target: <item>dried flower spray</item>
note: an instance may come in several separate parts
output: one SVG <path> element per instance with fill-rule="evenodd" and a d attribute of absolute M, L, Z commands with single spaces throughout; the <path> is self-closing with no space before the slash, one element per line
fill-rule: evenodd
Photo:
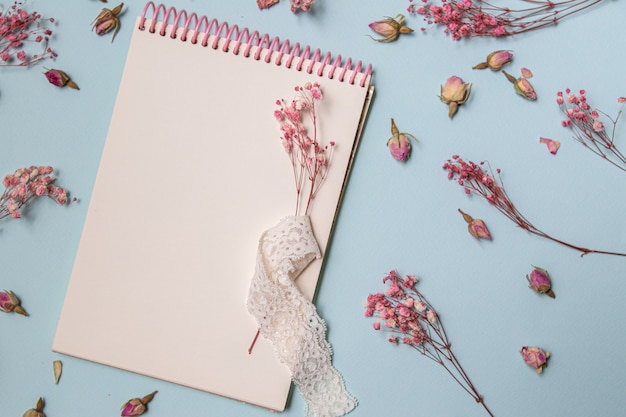
<path fill-rule="evenodd" d="M 375 330 L 384 329 L 392 334 L 388 340 L 392 345 L 404 344 L 414 349 L 422 355 L 442 366 L 467 393 L 484 408 L 487 413 L 493 417 L 492 413 L 487 406 L 452 351 L 450 342 L 445 331 L 439 315 L 420 291 L 416 289 L 417 277 L 413 275 L 408 275 L 403 279 L 394 269 L 383 278 L 383 283 L 387 283 L 388 287 L 385 293 L 370 294 L 367 298 L 365 316 L 380 318 L 372 324 Z"/>

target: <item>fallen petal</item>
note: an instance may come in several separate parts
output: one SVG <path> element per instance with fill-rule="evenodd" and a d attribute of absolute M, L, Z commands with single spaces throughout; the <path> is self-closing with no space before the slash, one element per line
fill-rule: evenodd
<path fill-rule="evenodd" d="M 554 140 L 547 138 L 540 137 L 540 142 L 546 144 L 548 149 L 549 150 L 551 154 L 555 155 L 557 152 L 560 146 L 560 142 L 558 140 Z"/>
<path fill-rule="evenodd" d="M 522 76 L 525 78 L 530 78 L 534 75 L 533 74 L 530 70 L 526 68 L 522 68 L 521 71 Z"/>

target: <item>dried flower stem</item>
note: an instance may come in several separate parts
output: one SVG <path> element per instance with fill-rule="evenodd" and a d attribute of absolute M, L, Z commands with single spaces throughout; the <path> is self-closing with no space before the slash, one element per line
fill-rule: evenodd
<path fill-rule="evenodd" d="M 591 249 L 584 247 L 572 244 L 552 236 L 539 229 L 530 222 L 515 206 L 509 197 L 505 189 L 500 176 L 500 169 L 496 170 L 497 176 L 492 175 L 490 168 L 483 169 L 484 162 L 477 164 L 471 161 L 467 162 L 462 159 L 456 154 L 442 166 L 448 171 L 448 178 L 456 180 L 464 189 L 466 194 L 474 193 L 484 198 L 500 212 L 523 229 L 534 235 L 544 238 L 581 252 L 581 256 L 591 253 L 621 256 L 626 256 L 626 253 Z"/>
<path fill-rule="evenodd" d="M 385 293 L 370 294 L 367 299 L 365 317 L 377 316 L 382 320 L 385 331 L 392 333 L 388 341 L 393 344 L 403 344 L 408 345 L 429 359 L 442 366 L 451 377 L 493 417 L 492 413 L 485 403 L 452 350 L 450 342 L 438 314 L 423 294 L 415 288 L 418 279 L 413 275 L 408 275 L 403 279 L 396 271 L 392 271 L 383 279 L 383 283 L 390 283 Z M 381 321 L 376 321 L 373 326 L 375 330 L 381 330 Z"/>
<path fill-rule="evenodd" d="M 564 18 L 589 8 L 601 2 L 603 0 L 568 0 L 562 1 L 520 0 L 526 4 L 532 4 L 528 7 L 515 8 L 496 5 L 484 0 L 441 0 L 441 5 L 435 5 L 425 0 L 419 0 L 424 5 L 411 4 L 408 8 L 408 12 L 424 16 L 424 20 L 430 25 L 441 25 L 445 27 L 444 32 L 451 35 L 453 39 L 458 40 L 462 38 L 481 37 L 496 37 L 511 36 L 556 24 Z"/>
<path fill-rule="evenodd" d="M 591 151 L 621 170 L 626 172 L 626 156 L 614 145 L 615 133 L 617 124 L 622 114 L 624 103 L 626 103 L 626 98 L 622 97 L 618 98 L 618 102 L 622 104 L 619 111 L 614 119 L 602 111 L 591 108 L 587 101 L 585 90 L 580 90 L 578 95 L 573 94 L 570 89 L 565 89 L 565 95 L 560 90 L 557 94 L 557 103 L 562 112 L 567 116 L 567 119 L 562 121 L 562 126 L 571 128 L 574 134 L 574 139 Z M 600 119 L 600 114 L 604 115 L 611 123 L 610 134 L 606 129 L 605 125 Z"/>
<path fill-rule="evenodd" d="M 304 216 L 309 214 L 312 202 L 323 183 L 327 175 L 330 164 L 334 142 L 330 142 L 327 146 L 322 147 L 318 141 L 317 134 L 317 115 L 315 106 L 316 102 L 322 99 L 322 94 L 319 84 L 307 83 L 304 87 L 296 86 L 295 91 L 299 94 L 290 102 L 286 102 L 283 98 L 275 103 L 280 107 L 274 113 L 275 118 L 280 122 L 283 135 L 281 138 L 284 148 L 288 155 L 292 166 L 297 195 L 295 211 L 295 215 L 300 215 L 302 210 L 302 198 L 306 194 L 306 205 L 304 205 Z M 304 118 L 308 116 L 313 132 L 311 137 L 308 133 Z"/>

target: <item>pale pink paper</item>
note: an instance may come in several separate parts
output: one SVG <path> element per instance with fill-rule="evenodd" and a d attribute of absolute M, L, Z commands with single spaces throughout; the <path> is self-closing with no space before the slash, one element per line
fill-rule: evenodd
<path fill-rule="evenodd" d="M 325 96 L 319 107 L 319 137 L 322 142 L 336 141 L 331 170 L 313 205 L 311 224 L 323 253 L 326 248 L 370 88 L 358 86 L 363 74 L 358 74 L 354 85 L 315 74 L 320 64 L 316 64 L 313 74 L 264 62 L 265 51 L 260 61 L 221 51 L 224 39 L 216 50 L 165 36 L 154 34 L 137 29 L 139 20 L 135 26 L 118 95 L 53 346 L 54 351 L 176 383 L 272 409 L 284 409 L 291 383 L 288 369 L 279 363 L 270 344 L 260 338 L 251 356 L 246 351 L 258 327 L 245 306 L 260 235 L 283 217 L 295 213 L 295 195 L 291 166 L 281 145 L 278 124 L 273 117 L 276 98 L 292 98 L 294 86 L 319 81 Z M 313 297 L 322 262 L 314 261 L 297 280 L 306 297 Z"/>

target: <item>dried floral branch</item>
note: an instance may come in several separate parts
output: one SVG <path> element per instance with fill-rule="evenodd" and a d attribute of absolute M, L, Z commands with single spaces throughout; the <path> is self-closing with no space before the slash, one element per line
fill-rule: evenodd
<path fill-rule="evenodd" d="M 4 192 L 0 197 L 0 219 L 7 217 L 18 219 L 22 216 L 21 208 L 29 204 L 33 199 L 46 196 L 52 199 L 60 205 L 65 205 L 68 201 L 68 195 L 67 190 L 61 187 L 54 185 L 55 178 L 50 175 L 53 171 L 53 168 L 49 166 L 42 166 L 38 167 L 32 166 L 27 168 L 21 168 L 16 170 L 14 174 L 8 174 L 3 178 L 3 183 L 6 188 Z"/>
<path fill-rule="evenodd" d="M 417 277 L 413 275 L 408 275 L 403 279 L 396 271 L 392 271 L 383 278 L 383 283 L 388 283 L 388 287 L 385 293 L 370 294 L 367 298 L 365 316 L 370 317 L 374 316 L 382 320 L 373 322 L 374 330 L 381 330 L 381 327 L 392 334 L 387 341 L 397 346 L 401 342 L 411 347 L 427 358 L 442 366 L 450 376 L 493 417 L 492 414 L 451 349 L 451 345 L 438 314 L 422 293 L 416 289 Z"/>
<path fill-rule="evenodd" d="M 520 227 L 532 234 L 552 241 L 581 252 L 581 256 L 587 254 L 592 253 L 622 256 L 626 256 L 626 253 L 591 249 L 569 243 L 554 237 L 542 231 L 535 226 L 518 210 L 510 199 L 505 189 L 500 176 L 501 170 L 496 170 L 497 176 L 492 175 L 491 168 L 483 169 L 484 162 L 477 164 L 471 161 L 467 162 L 462 159 L 456 154 L 442 166 L 448 173 L 448 179 L 455 180 L 463 187 L 466 194 L 476 194 L 484 198 L 500 212 Z"/>
<path fill-rule="evenodd" d="M 567 119 L 562 121 L 562 126 L 571 128 L 574 133 L 574 139 L 580 143 L 592 152 L 623 171 L 626 171 L 626 156 L 618 149 L 614 143 L 616 127 L 619 120 L 622 114 L 624 103 L 626 103 L 626 97 L 618 97 L 617 102 L 622 104 L 615 120 L 602 111 L 593 109 L 588 103 L 585 90 L 580 90 L 578 95 L 573 94 L 569 88 L 565 90 L 566 97 L 560 90 L 557 94 L 557 103 L 562 112 L 567 116 Z M 607 132 L 604 122 L 599 119 L 601 114 L 605 116 L 610 122 L 611 126 L 610 132 Z"/>
<path fill-rule="evenodd" d="M 31 66 L 49 58 L 54 58 L 57 54 L 48 46 L 48 42 L 53 32 L 45 26 L 45 22 L 54 22 L 54 18 L 43 19 L 39 13 L 35 12 L 29 13 L 22 8 L 23 2 L 16 2 L 6 10 L 0 12 L 0 66 Z M 28 46 L 32 44 L 40 45 L 42 51 L 38 53 L 30 53 Z"/>
<path fill-rule="evenodd" d="M 331 142 L 326 146 L 321 146 L 318 141 L 317 134 L 317 123 L 316 102 L 322 99 L 322 93 L 319 84 L 308 83 L 304 86 L 296 86 L 295 91 L 299 94 L 290 102 L 286 102 L 283 98 L 275 103 L 280 107 L 274 113 L 275 118 L 280 122 L 281 126 L 283 146 L 289 157 L 292 165 L 297 195 L 295 215 L 301 214 L 303 196 L 306 195 L 306 205 L 304 205 L 304 214 L 308 216 L 312 201 L 322 185 L 327 175 L 332 157 L 332 151 L 335 143 Z M 307 130 L 306 118 L 308 118 L 313 131 L 311 136 Z"/>
<path fill-rule="evenodd" d="M 566 17 L 582 11 L 600 3 L 603 0 L 567 0 L 563 1 L 519 0 L 529 6 L 516 8 L 508 6 L 499 6 L 483 0 L 441 0 L 438 6 L 427 0 L 416 0 L 416 1 L 407 8 L 410 13 L 424 16 L 424 20 L 428 25 L 445 26 L 444 32 L 456 40 L 475 37 L 500 37 L 517 35 L 522 33 L 556 24 Z"/>

